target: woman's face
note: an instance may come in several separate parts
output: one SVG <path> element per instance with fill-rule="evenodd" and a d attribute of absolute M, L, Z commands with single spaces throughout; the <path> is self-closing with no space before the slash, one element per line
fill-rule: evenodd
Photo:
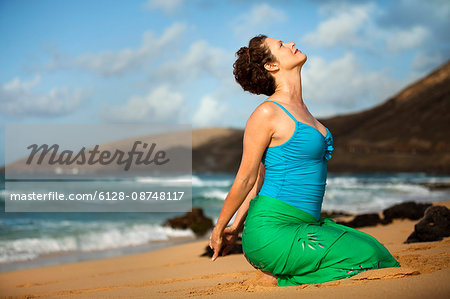
<path fill-rule="evenodd" d="M 268 37 L 264 42 L 271 52 L 276 58 L 280 68 L 289 69 L 300 65 L 301 66 L 303 65 L 307 58 L 305 54 L 295 48 L 295 43 L 293 42 L 285 43 L 281 40 Z"/>

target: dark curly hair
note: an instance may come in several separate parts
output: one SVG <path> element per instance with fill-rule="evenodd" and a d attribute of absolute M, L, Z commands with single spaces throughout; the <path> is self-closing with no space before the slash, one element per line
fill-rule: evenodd
<path fill-rule="evenodd" d="M 236 52 L 236 56 L 238 57 L 233 65 L 233 72 L 235 79 L 241 86 L 244 90 L 256 94 L 264 94 L 270 97 L 275 91 L 275 79 L 264 67 L 265 63 L 277 61 L 276 59 L 268 47 L 263 44 L 267 36 L 263 35 L 259 35 L 252 38 L 249 42 L 249 47 L 242 47 Z"/>

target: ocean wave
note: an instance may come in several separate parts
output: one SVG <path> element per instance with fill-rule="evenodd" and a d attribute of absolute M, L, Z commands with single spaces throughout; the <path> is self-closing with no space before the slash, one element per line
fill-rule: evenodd
<path fill-rule="evenodd" d="M 227 187 L 231 185 L 233 181 L 232 179 L 222 179 L 224 178 L 216 179 L 203 179 L 198 176 L 193 175 L 192 178 L 192 186 L 195 187 Z"/>
<path fill-rule="evenodd" d="M 359 179 L 354 177 L 335 177 L 327 180 L 327 189 L 353 189 L 376 190 L 378 191 L 383 190 L 396 191 L 406 193 L 415 193 L 426 194 L 430 193 L 429 189 L 424 186 L 420 185 L 416 183 L 410 183 L 402 181 L 392 180 L 384 181 L 376 180 L 368 181 L 363 179 Z"/>
<path fill-rule="evenodd" d="M 173 186 L 186 185 L 190 185 L 193 178 L 191 175 L 182 175 L 184 176 L 170 177 L 137 177 L 136 176 L 135 181 L 139 183 L 155 185 L 162 186 Z"/>
<path fill-rule="evenodd" d="M 214 189 L 212 190 L 206 190 L 201 192 L 200 195 L 201 197 L 212 198 L 216 199 L 225 200 L 226 196 L 228 195 L 228 191 L 218 190 L 219 189 Z"/>
<path fill-rule="evenodd" d="M 216 178 L 214 179 L 209 178 L 209 179 L 200 177 L 195 175 L 182 175 L 184 176 L 172 177 L 136 177 L 134 181 L 139 183 L 156 185 L 171 186 L 176 186 L 182 184 L 192 184 L 193 187 L 227 187 L 231 185 L 232 181 L 231 179 Z"/>
<path fill-rule="evenodd" d="M 353 187 L 359 183 L 357 178 L 353 177 L 333 177 L 327 179 L 327 186 L 331 186 L 335 187 L 339 186 L 340 187 Z"/>
<path fill-rule="evenodd" d="M 4 240 L 0 241 L 0 263 L 7 263 L 21 261 L 31 260 L 43 255 L 54 254 L 58 254 L 70 252 L 89 252 L 143 245 L 156 241 L 168 241 L 171 239 L 179 237 L 189 237 L 193 239 L 196 237 L 191 230 L 181 230 L 157 225 L 135 224 L 124 228 L 117 227 L 101 231 L 91 231 L 63 237 L 46 237 L 26 238 L 15 240 Z"/>

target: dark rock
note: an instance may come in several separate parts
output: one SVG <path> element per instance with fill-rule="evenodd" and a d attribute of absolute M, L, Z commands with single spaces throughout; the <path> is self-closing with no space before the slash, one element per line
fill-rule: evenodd
<path fill-rule="evenodd" d="M 366 214 L 356 215 L 353 220 L 352 220 L 348 222 L 340 221 L 336 221 L 337 224 L 340 224 L 348 226 L 353 228 L 369 226 L 374 226 L 381 222 L 379 215 L 375 213 L 368 213 L 370 214 Z"/>
<path fill-rule="evenodd" d="M 450 236 L 450 211 L 447 207 L 443 206 L 433 206 L 426 209 L 424 216 L 415 226 L 415 230 L 407 239 L 404 243 L 406 243 L 436 241 L 442 240 L 442 238 Z"/>
<path fill-rule="evenodd" d="M 392 223 L 392 219 L 388 219 L 384 218 L 380 220 L 380 223 L 384 225 L 386 225 Z"/>
<path fill-rule="evenodd" d="M 213 223 L 212 219 L 208 218 L 209 217 L 204 216 L 202 208 L 192 208 L 192 212 L 187 212 L 186 215 L 179 217 L 175 217 L 167 220 L 164 224 L 165 226 L 169 226 L 173 228 L 180 229 L 190 229 L 199 237 L 204 235 L 207 231 L 213 227 Z"/>
<path fill-rule="evenodd" d="M 243 253 L 242 244 L 242 239 L 243 238 L 239 237 L 235 244 L 232 248 L 228 253 L 227 255 L 234 254 L 241 254 Z M 212 257 L 214 253 L 214 252 L 208 245 L 205 248 L 205 252 L 200 256 L 204 257 L 205 256 Z M 222 253 L 225 247 L 225 244 L 221 249 L 219 253 L 219 256 L 222 256 Z"/>
<path fill-rule="evenodd" d="M 388 221 L 398 218 L 407 218 L 413 220 L 417 220 L 423 217 L 425 210 L 433 204 L 429 203 L 416 203 L 412 201 L 404 202 L 393 206 L 383 210 L 384 219 Z"/>

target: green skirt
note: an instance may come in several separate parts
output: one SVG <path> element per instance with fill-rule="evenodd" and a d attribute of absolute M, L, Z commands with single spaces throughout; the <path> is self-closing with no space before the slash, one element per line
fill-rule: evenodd
<path fill-rule="evenodd" d="M 356 229 L 341 225 L 329 218 L 321 218 L 317 220 L 310 214 L 280 200 L 267 196 L 259 195 L 251 200 L 242 236 L 242 243 L 244 255 L 249 263 L 255 268 L 272 273 L 277 279 L 277 286 L 293 286 L 305 284 L 316 284 L 350 277 L 366 270 L 393 267 L 400 267 L 400 265 L 384 246 L 373 237 Z"/>

